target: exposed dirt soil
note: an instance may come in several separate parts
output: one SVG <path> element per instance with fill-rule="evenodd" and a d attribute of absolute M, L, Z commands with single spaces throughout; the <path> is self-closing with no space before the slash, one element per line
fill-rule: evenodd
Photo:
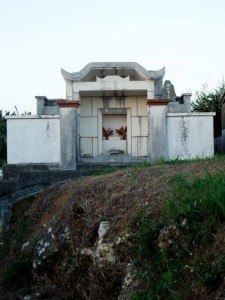
<path fill-rule="evenodd" d="M 10 248 L 1 250 L 3 254 L 0 260 L 0 270 L 6 270 L 17 256 L 30 256 L 32 260 L 37 242 L 43 238 L 47 229 L 51 228 L 54 236 L 59 237 L 65 232 L 65 228 L 69 228 L 70 234 L 69 241 L 59 246 L 57 252 L 44 262 L 43 267 L 34 271 L 33 276 L 32 299 L 107 299 L 130 299 L 133 291 L 138 283 L 133 280 L 132 284 L 124 286 L 124 279 L 127 274 L 127 267 L 135 257 L 134 247 L 132 243 L 131 233 L 135 230 L 137 216 L 140 211 L 151 213 L 160 212 L 168 196 L 170 188 L 169 180 L 177 173 L 184 173 L 187 179 L 195 175 L 199 176 L 220 171 L 225 172 L 225 161 L 212 161 L 197 162 L 169 165 L 161 165 L 144 168 L 131 168 L 104 175 L 82 178 L 61 183 L 40 193 L 34 197 L 18 203 L 13 207 L 13 214 L 10 226 Z M 104 244 L 113 243 L 114 254 L 117 261 L 113 264 L 105 264 L 101 267 L 87 255 L 81 255 L 83 248 L 92 251 L 96 251 L 98 243 L 98 232 L 99 224 L 103 221 L 109 221 L 110 229 L 104 237 Z M 217 241 L 214 246 L 224 251 L 225 247 L 224 228 L 217 235 Z M 11 290 L 17 294 L 17 288 L 12 286 L 8 288 L 8 294 Z M 29 246 L 22 251 L 22 245 L 29 241 Z M 222 286 L 219 292 L 213 296 L 218 298 L 223 289 Z M 211 298 L 203 290 L 204 299 Z M 10 299 L 10 296 L 5 294 L 5 299 Z M 24 227 L 21 234 L 21 226 Z"/>

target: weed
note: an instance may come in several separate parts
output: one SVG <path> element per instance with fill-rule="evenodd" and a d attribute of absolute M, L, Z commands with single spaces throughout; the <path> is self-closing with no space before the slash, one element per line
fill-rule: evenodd
<path fill-rule="evenodd" d="M 204 178 L 195 178 L 191 181 L 186 180 L 183 175 L 177 175 L 172 182 L 172 197 L 168 202 L 166 208 L 165 213 L 174 219 L 178 224 L 182 220 L 187 220 L 188 224 L 188 233 L 194 242 L 202 243 L 203 238 L 210 239 L 212 235 L 217 229 L 219 224 L 225 221 L 225 203 L 224 199 L 225 189 L 225 179 L 224 174 L 218 173 L 214 175 L 207 174 Z"/>
<path fill-rule="evenodd" d="M 97 176 L 104 175 L 115 172 L 124 168 L 126 167 L 120 166 L 111 166 L 113 167 L 106 168 L 103 170 L 95 170 L 97 171 L 93 173 L 93 176 Z"/>
<path fill-rule="evenodd" d="M 28 225 L 29 227 L 30 221 L 26 220 L 20 220 L 22 221 L 18 222 L 17 229 L 16 231 L 10 230 L 5 231 L 4 234 L 1 239 L 2 244 L 0 248 L 0 261 L 4 258 L 7 253 L 11 253 L 19 251 L 18 250 L 18 246 L 24 238 L 24 236 L 26 236 Z"/>
<path fill-rule="evenodd" d="M 168 160 L 161 158 L 157 163 L 156 161 L 156 165 L 166 164 L 168 165 L 172 165 L 188 163 L 192 163 L 206 161 L 216 161 L 225 160 L 225 155 L 223 154 L 217 154 L 212 157 L 199 157 L 186 159 L 182 159 L 178 157 L 177 157 L 173 159 Z"/>
<path fill-rule="evenodd" d="M 218 253 L 215 254 L 216 260 L 211 257 L 205 252 L 205 248 L 209 248 L 212 243 L 213 238 L 219 227 L 225 220 L 225 203 L 224 199 L 225 191 L 225 174 L 221 173 L 217 173 L 213 175 L 208 174 L 201 178 L 196 177 L 187 179 L 181 174 L 177 174 L 171 181 L 171 193 L 168 197 L 168 200 L 161 214 L 150 214 L 140 213 L 137 218 L 138 230 L 134 235 L 136 246 L 137 260 L 140 266 L 139 271 L 139 278 L 145 288 L 140 292 L 137 291 L 134 295 L 133 299 L 182 299 L 195 296 L 193 287 L 203 286 L 207 289 L 215 289 L 221 283 L 225 273 L 225 257 Z"/>
<path fill-rule="evenodd" d="M 136 184 L 137 179 L 137 175 L 139 167 L 139 165 L 132 165 L 130 169 L 131 169 L 130 184 L 131 188 L 132 187 Z"/>
<path fill-rule="evenodd" d="M 163 225 L 159 221 L 155 223 L 155 216 L 153 219 L 152 215 L 145 215 L 144 212 L 140 212 L 137 217 L 137 223 L 139 227 L 139 229 L 134 236 L 134 237 L 136 241 L 136 251 L 139 257 L 143 259 L 154 256 L 154 253 L 157 247 L 156 240 L 158 236 Z"/>
<path fill-rule="evenodd" d="M 29 258 L 17 257 L 11 264 L 9 268 L 3 272 L 2 277 L 2 285 L 4 288 L 8 288 L 13 289 L 13 288 L 17 289 L 22 288 L 26 288 L 30 287 L 32 279 L 32 275 L 31 273 L 32 267 L 32 263 L 30 259 Z"/>
<path fill-rule="evenodd" d="M 139 163 L 134 163 L 129 166 L 128 165 L 124 166 L 114 166 L 107 168 L 103 170 L 96 170 L 93 174 L 93 176 L 105 175 L 106 174 L 112 173 L 125 168 L 131 168 L 134 179 L 135 181 L 136 176 L 135 174 L 137 170 L 139 170 L 155 165 L 174 165 L 179 164 L 192 163 L 204 161 L 215 161 L 220 160 L 224 161 L 225 159 L 225 155 L 223 154 L 217 154 L 216 156 L 210 157 L 205 158 L 199 157 L 191 159 L 181 159 L 178 157 L 174 159 L 168 160 L 162 158 L 156 162 L 154 163 L 150 161 L 147 161 Z"/>
<path fill-rule="evenodd" d="M 95 170 L 97 171 L 93 173 L 93 176 L 96 176 L 103 175 L 115 172 L 126 168 L 130 168 L 132 171 L 134 177 L 136 176 L 135 174 L 137 170 L 139 170 L 143 168 L 146 168 L 152 165 L 152 163 L 148 161 L 144 162 L 138 163 L 133 163 L 129 166 L 130 165 L 118 166 L 112 166 L 103 170 Z"/>

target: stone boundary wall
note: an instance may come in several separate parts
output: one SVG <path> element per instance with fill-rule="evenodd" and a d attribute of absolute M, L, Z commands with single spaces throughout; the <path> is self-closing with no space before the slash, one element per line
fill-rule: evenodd
<path fill-rule="evenodd" d="M 60 128 L 60 116 L 6 116 L 7 122 L 7 163 L 10 164 L 33 163 L 60 163 L 61 159 Z"/>
<path fill-rule="evenodd" d="M 214 155 L 213 121 L 213 117 L 216 113 L 167 113 L 167 147 L 168 159 L 184 159 L 199 158 L 210 157 Z"/>

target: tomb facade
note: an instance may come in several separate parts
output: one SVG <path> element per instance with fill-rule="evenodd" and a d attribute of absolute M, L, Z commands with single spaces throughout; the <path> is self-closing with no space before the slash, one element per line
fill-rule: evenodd
<path fill-rule="evenodd" d="M 214 152 L 213 135 L 213 113 L 191 113 L 190 106 L 191 93 L 185 93 L 180 96 L 176 95 L 174 86 L 169 80 L 163 81 L 165 73 L 165 68 L 155 71 L 147 70 L 135 62 L 107 62 L 103 63 L 90 63 L 78 72 L 70 73 L 62 69 L 61 72 L 66 84 L 66 99 L 49 99 L 44 96 L 36 96 L 37 106 L 37 116 L 7 116 L 7 122 L 8 164 L 31 164 L 35 163 L 56 164 L 62 169 L 77 169 L 77 164 L 88 163 L 116 162 L 121 163 L 125 162 L 156 161 L 160 159 L 181 159 L 212 156 Z"/>

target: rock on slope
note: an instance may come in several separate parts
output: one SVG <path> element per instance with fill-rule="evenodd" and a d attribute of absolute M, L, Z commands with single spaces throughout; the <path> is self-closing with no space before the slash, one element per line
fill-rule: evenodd
<path fill-rule="evenodd" d="M 137 276 L 139 265 L 134 263 L 137 257 L 136 248 L 133 237 L 138 226 L 138 215 L 142 212 L 149 214 L 161 211 L 167 198 L 170 188 L 169 179 L 178 172 L 184 173 L 186 177 L 205 174 L 205 168 L 209 172 L 225 168 L 219 161 L 211 162 L 206 161 L 187 164 L 151 166 L 147 168 L 135 167 L 105 175 L 82 178 L 61 183 L 34 196 L 17 203 L 13 208 L 13 215 L 9 229 L 4 235 L 0 249 L 0 277 L 2 281 L 2 294 L 7 299 L 22 299 L 64 299 L 131 299 L 136 289 L 144 288 L 139 277 Z M 99 227 L 103 228 L 103 233 Z"/>

